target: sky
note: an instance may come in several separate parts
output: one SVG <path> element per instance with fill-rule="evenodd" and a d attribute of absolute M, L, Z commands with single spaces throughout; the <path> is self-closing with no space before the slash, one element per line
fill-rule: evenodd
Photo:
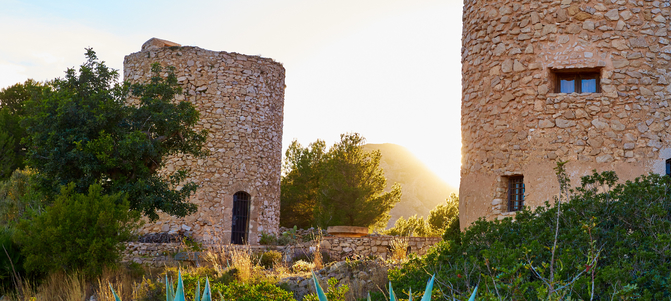
<path fill-rule="evenodd" d="M 0 89 L 30 78 L 41 81 L 62 77 L 66 69 L 76 67 L 83 63 L 85 48 L 92 47 L 100 59 L 112 68 L 123 70 L 123 56 L 138 51 L 146 40 L 156 37 L 188 46 L 268 57 L 283 64 L 286 70 L 286 81 L 283 144 L 284 150 L 294 138 L 304 145 L 322 138 L 329 146 L 337 141 L 342 133 L 357 132 L 366 137 L 368 143 L 393 143 L 406 147 L 448 184 L 458 188 L 461 156 L 460 119 L 461 79 L 460 51 L 462 0 L 307 0 L 131 1 L 28 1 L 0 0 Z"/>

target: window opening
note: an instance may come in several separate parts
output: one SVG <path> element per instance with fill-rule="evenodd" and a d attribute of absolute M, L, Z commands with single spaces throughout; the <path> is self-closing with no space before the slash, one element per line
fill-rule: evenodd
<path fill-rule="evenodd" d="M 512 212 L 521 210 L 524 205 L 524 199 L 525 187 L 523 179 L 523 176 L 515 176 L 509 177 L 508 186 L 508 206 L 509 210 L 508 211 Z"/>
<path fill-rule="evenodd" d="M 600 69 L 555 69 L 551 71 L 556 80 L 555 85 L 555 93 L 601 93 L 600 82 Z"/>
<path fill-rule="evenodd" d="M 246 244 L 248 236 L 249 213 L 250 203 L 250 195 L 244 191 L 240 191 L 235 193 L 233 197 L 233 210 L 231 240 L 231 244 Z"/>
<path fill-rule="evenodd" d="M 666 163 L 666 174 L 667 176 L 671 176 L 671 159 L 667 159 L 665 163 Z"/>

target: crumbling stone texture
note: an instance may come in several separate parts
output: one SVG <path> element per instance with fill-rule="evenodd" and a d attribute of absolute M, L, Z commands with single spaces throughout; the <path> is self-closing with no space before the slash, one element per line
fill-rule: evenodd
<path fill-rule="evenodd" d="M 141 233 L 191 231 L 196 239 L 206 242 L 229 243 L 231 238 L 233 195 L 240 190 L 251 195 L 248 243 L 257 244 L 261 232 L 278 234 L 281 160 L 285 70 L 281 64 L 267 58 L 207 50 L 196 47 L 173 46 L 178 44 L 153 38 L 143 46 L 143 50 L 126 56 L 124 62 L 124 78 L 132 83 L 149 81 L 151 64 L 157 62 L 164 66 L 174 66 L 176 75 L 184 93 L 177 97 L 176 101 L 189 101 L 200 111 L 200 120 L 196 128 L 209 130 L 206 146 L 210 153 L 207 158 L 195 158 L 184 155 L 177 155 L 168 159 L 163 171 L 172 172 L 179 169 L 190 169 L 191 179 L 201 186 L 191 201 L 199 206 L 198 212 L 184 218 L 177 218 L 162 214 L 157 222 L 146 224 Z"/>
<path fill-rule="evenodd" d="M 621 180 L 630 180 L 647 172 L 664 173 L 666 160 L 671 156 L 671 137 L 669 127 L 671 90 L 669 86 L 671 51 L 668 30 L 671 9 L 668 1 L 592 0 L 509 0 L 496 1 L 464 0 L 462 54 L 462 160 L 460 194 L 460 219 L 462 230 L 481 216 L 489 220 L 515 215 L 507 211 L 506 183 L 502 183 L 508 176 L 523 175 L 526 189 L 525 201 L 527 206 L 535 207 L 552 200 L 559 190 L 554 170 L 556 160 L 568 160 L 567 169 L 573 185 L 580 185 L 580 177 L 596 171 L 615 170 Z M 567 69 L 599 70 L 601 93 L 555 93 L 555 72 Z"/>

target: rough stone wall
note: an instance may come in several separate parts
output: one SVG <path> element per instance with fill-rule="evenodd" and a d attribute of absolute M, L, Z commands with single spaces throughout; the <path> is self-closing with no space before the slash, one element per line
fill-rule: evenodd
<path fill-rule="evenodd" d="M 319 248 L 328 252 L 332 261 L 341 261 L 347 258 L 366 258 L 370 256 L 386 259 L 390 253 L 389 246 L 391 241 L 398 237 L 388 236 L 366 236 L 357 238 L 323 237 Z M 178 243 L 150 243 L 128 242 L 121 261 L 132 262 L 154 266 L 159 266 L 177 264 L 173 256 L 179 252 L 188 252 L 188 247 Z M 293 254 L 300 250 L 304 252 L 309 252 L 310 248 L 315 246 L 315 241 L 298 244 L 297 245 L 279 246 L 272 246 L 262 245 L 248 246 L 205 244 L 201 245 L 204 250 L 213 250 L 214 252 L 229 251 L 233 248 L 239 247 L 257 254 L 269 250 L 276 250 L 284 253 L 284 261 L 290 261 Z M 408 245 L 411 249 L 411 253 L 418 255 L 425 255 L 430 248 L 442 240 L 440 237 L 411 237 L 403 239 L 408 239 Z"/>
<path fill-rule="evenodd" d="M 553 170 L 556 160 L 568 160 L 567 169 L 573 185 L 579 185 L 580 177 L 597 171 L 614 170 L 622 180 L 628 180 L 649 172 L 664 173 L 664 160 L 671 156 L 669 120 L 671 116 L 668 100 L 671 96 L 669 85 L 671 52 L 668 31 L 670 9 L 668 1 L 600 0 L 503 0 L 499 1 L 465 0 L 463 15 L 462 58 L 462 159 L 460 194 L 460 218 L 462 230 L 481 216 L 491 220 L 514 214 L 507 212 L 506 183 L 508 176 L 523 175 L 526 188 L 526 206 L 540 206 L 560 191 Z M 600 71 L 601 93 L 581 94 L 554 93 L 553 69 L 594 68 Z"/>
<path fill-rule="evenodd" d="M 192 231 L 197 239 L 207 242 L 217 241 L 229 244 L 231 238 L 233 195 L 240 190 L 251 194 L 251 209 L 248 240 L 252 244 L 257 244 L 261 231 L 277 234 L 279 223 L 279 206 L 285 69 L 278 63 L 270 59 L 233 53 L 212 51 L 194 47 L 155 45 L 148 43 L 158 39 L 152 39 L 145 44 L 142 51 L 126 56 L 124 62 L 124 79 L 133 82 L 146 82 L 151 78 L 150 65 L 157 61 L 163 66 L 174 66 L 178 80 L 184 91 L 176 100 L 192 102 L 200 113 L 200 120 L 196 128 L 209 130 L 206 146 L 211 154 L 206 158 L 196 158 L 179 154 L 167 160 L 165 170 L 169 172 L 184 168 L 190 168 L 192 177 L 188 180 L 194 181 L 201 186 L 191 201 L 199 206 L 198 212 L 184 218 L 175 218 L 161 213 L 159 221 L 145 226 L 141 233 L 176 232 L 181 229 Z"/>
<path fill-rule="evenodd" d="M 389 248 L 391 241 L 399 238 L 392 236 L 366 236 L 357 238 L 343 237 L 324 237 L 320 247 L 324 250 L 328 250 L 333 260 L 343 260 L 347 258 L 375 256 L 386 259 L 390 253 Z M 407 241 L 412 253 L 419 255 L 425 255 L 430 248 L 442 240 L 440 237 L 407 237 Z"/>

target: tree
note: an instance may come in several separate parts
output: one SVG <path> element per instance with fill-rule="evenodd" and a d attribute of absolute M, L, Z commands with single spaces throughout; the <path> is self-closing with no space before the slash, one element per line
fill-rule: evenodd
<path fill-rule="evenodd" d="M 325 142 L 320 139 L 304 148 L 295 139 L 288 148 L 285 154 L 283 165 L 283 176 L 281 180 L 281 189 L 280 224 L 285 227 L 290 227 L 297 226 L 301 228 L 308 228 L 314 224 L 314 210 L 316 206 L 319 194 L 319 182 L 321 177 L 320 168 L 326 152 Z"/>
<path fill-rule="evenodd" d="M 158 172 L 167 156 L 179 153 L 202 156 L 207 153 L 202 149 L 208 132 L 193 130 L 199 118 L 199 112 L 188 102 L 173 103 L 174 96 L 181 91 L 172 68 L 163 71 L 159 64 L 152 65 L 153 76 L 148 84 L 118 84 L 118 71 L 109 68 L 98 60 L 93 49 L 86 49 L 87 60 L 77 71 L 68 68 L 65 78 L 58 78 L 48 84 L 49 88 L 34 96 L 29 102 L 28 113 L 24 121 L 27 133 L 28 163 L 39 172 L 43 185 L 51 196 L 57 194 L 61 186 L 73 183 L 75 192 L 85 193 L 93 183 L 100 185 L 105 194 L 126 193 L 132 210 L 138 210 L 153 220 L 158 218 L 157 209 L 175 216 L 184 216 L 196 211 L 196 206 L 188 201 L 188 197 L 197 189 L 197 184 L 185 181 L 188 175 L 187 170 L 178 170 L 171 174 Z M 130 96 L 138 101 L 133 105 L 129 104 Z M 163 79 L 161 72 L 168 74 Z"/>
<path fill-rule="evenodd" d="M 319 140 L 304 148 L 296 141 L 292 142 L 285 155 L 281 191 L 281 224 L 285 226 L 297 225 L 302 227 L 315 226 L 326 227 L 334 225 L 362 226 L 366 227 L 384 223 L 389 219 L 389 210 L 400 201 L 401 193 L 400 185 L 395 184 L 389 192 L 384 192 L 386 180 L 379 166 L 381 155 L 379 151 L 367 152 L 362 148 L 366 140 L 358 134 L 341 134 L 341 141 L 335 144 L 325 153 L 325 142 Z"/>
<path fill-rule="evenodd" d="M 42 89 L 44 89 L 44 85 L 29 79 L 23 84 L 20 83 L 0 90 L 0 181 L 9 179 L 13 171 L 24 167 L 25 151 L 25 146 L 20 140 L 25 136 L 25 130 L 20 124 L 21 119 L 25 116 L 25 105 L 32 95 L 38 93 Z"/>
<path fill-rule="evenodd" d="M 323 227 L 334 225 L 359 226 L 366 227 L 387 222 L 390 218 L 389 211 L 401 200 L 401 186 L 395 183 L 390 192 L 384 192 L 386 185 L 386 179 L 381 168 L 379 167 L 381 156 L 380 151 L 367 152 L 362 148 L 366 140 L 357 133 L 341 135 L 341 140 L 329 149 L 321 169 L 319 202 L 316 214 L 316 223 Z"/>

